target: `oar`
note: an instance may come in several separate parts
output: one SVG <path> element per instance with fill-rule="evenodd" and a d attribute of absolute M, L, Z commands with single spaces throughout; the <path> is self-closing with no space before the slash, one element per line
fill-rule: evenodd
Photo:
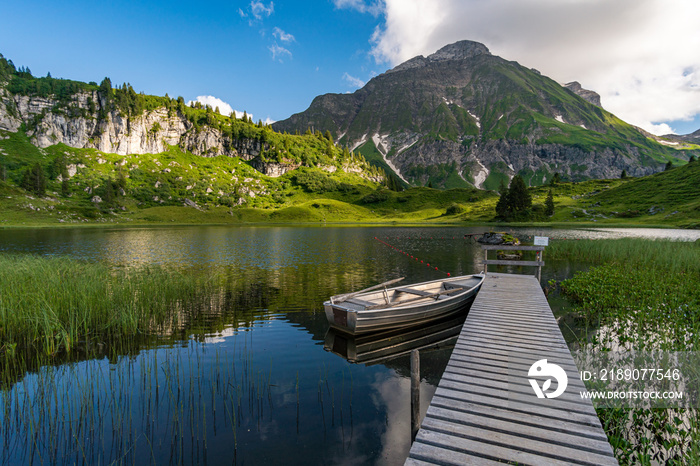
<path fill-rule="evenodd" d="M 397 301 L 389 304 L 379 304 L 371 306 L 367 306 L 364 310 L 370 310 L 394 307 L 422 300 L 428 298 L 434 298 L 436 299 L 445 294 L 448 294 L 457 291 L 464 291 L 468 289 L 465 287 L 457 287 L 447 290 L 443 290 L 438 292 L 401 301 Z"/>
<path fill-rule="evenodd" d="M 333 296 L 330 297 L 331 303 L 339 303 L 358 295 L 359 294 L 381 288 L 398 282 L 404 279 L 405 277 L 400 278 L 394 279 L 389 281 L 372 286 L 355 292 Z"/>

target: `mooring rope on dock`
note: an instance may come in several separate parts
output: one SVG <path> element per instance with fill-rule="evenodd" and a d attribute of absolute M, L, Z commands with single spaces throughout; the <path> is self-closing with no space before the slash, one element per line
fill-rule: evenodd
<path fill-rule="evenodd" d="M 422 260 L 395 246 L 386 242 L 375 236 L 374 239 L 396 251 L 416 261 L 416 263 L 425 264 L 427 267 L 439 272 L 445 274 L 449 277 L 451 276 L 451 273 L 441 270 L 434 264 L 432 265 L 426 261 Z"/>

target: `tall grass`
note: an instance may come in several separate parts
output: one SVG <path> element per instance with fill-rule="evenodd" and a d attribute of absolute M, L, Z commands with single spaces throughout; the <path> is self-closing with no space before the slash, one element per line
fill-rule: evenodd
<path fill-rule="evenodd" d="M 176 325 L 184 309 L 196 301 L 196 297 L 211 290 L 215 284 L 211 277 L 199 277 L 160 267 L 128 270 L 110 268 L 103 264 L 82 262 L 71 258 L 12 255 L 2 255 L 0 259 L 0 356 L 12 357 L 19 352 L 34 351 L 49 355 L 72 351 L 77 344 L 108 343 L 113 339 L 153 334 L 165 327 Z"/>
<path fill-rule="evenodd" d="M 659 269 L 667 273 L 683 273 L 696 274 L 695 279 L 700 279 L 700 245 L 696 243 L 645 239 L 637 238 L 623 238 L 611 240 L 591 240 L 593 239 L 555 241 L 547 248 L 546 257 L 552 259 L 563 259 L 587 262 L 597 264 L 612 263 L 634 265 Z"/>
<path fill-rule="evenodd" d="M 587 271 L 579 273 L 562 283 L 561 289 L 575 304 L 574 312 L 581 316 L 594 338 L 581 343 L 587 348 L 606 351 L 645 350 L 694 351 L 700 350 L 700 244 L 640 239 L 604 240 L 557 241 L 547 250 L 548 258 L 582 261 L 595 265 Z M 700 464 L 700 412 L 696 409 L 620 409 L 599 409 L 598 413 L 620 464 Z"/>

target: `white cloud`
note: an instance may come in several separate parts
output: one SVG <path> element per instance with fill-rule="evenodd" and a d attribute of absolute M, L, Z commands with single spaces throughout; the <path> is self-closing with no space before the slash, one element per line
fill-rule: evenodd
<path fill-rule="evenodd" d="M 273 28 L 273 36 L 277 38 L 279 40 L 285 42 L 295 42 L 295 37 L 291 34 L 287 33 L 278 27 Z"/>
<path fill-rule="evenodd" d="M 357 11 L 361 13 L 368 13 L 374 16 L 377 16 L 382 13 L 383 8 L 382 1 L 379 0 L 367 3 L 363 0 L 333 0 L 334 5 L 338 9 L 352 9 Z"/>
<path fill-rule="evenodd" d="M 198 96 L 196 101 L 188 101 L 187 104 L 188 106 L 195 102 L 199 102 L 203 105 L 209 105 L 214 109 L 219 108 L 219 112 L 221 115 L 228 116 L 233 112 L 235 112 L 236 117 L 240 119 L 243 115 L 243 111 L 234 110 L 231 105 L 224 101 L 214 96 L 209 95 L 207 96 Z M 253 118 L 252 113 L 247 115 Z"/>
<path fill-rule="evenodd" d="M 267 6 L 261 1 L 251 1 L 250 6 L 250 10 L 252 14 L 257 20 L 261 20 L 263 17 L 267 17 L 271 16 L 274 11 L 274 5 L 271 1 Z"/>
<path fill-rule="evenodd" d="M 292 53 L 287 49 L 281 46 L 276 43 L 274 43 L 268 47 L 272 54 L 272 59 L 277 61 L 282 62 L 284 57 L 292 58 Z"/>
<path fill-rule="evenodd" d="M 364 86 L 365 82 L 359 78 L 352 76 L 346 72 L 345 72 L 342 78 L 350 85 L 355 88 L 360 88 Z"/>
<path fill-rule="evenodd" d="M 651 133 L 657 135 L 661 135 L 676 134 L 676 131 L 667 124 L 665 123 L 657 124 L 649 123 L 649 124 L 642 127 L 642 128 Z"/>
<path fill-rule="evenodd" d="M 334 0 L 335 6 L 370 13 L 370 6 L 381 8 L 383 20 L 371 37 L 373 55 L 378 62 L 394 66 L 417 55 L 427 55 L 447 44 L 466 38 L 486 44 L 494 54 L 536 69 L 560 82 L 579 81 L 585 87 L 601 94 L 603 106 L 625 120 L 653 132 L 670 130 L 665 122 L 691 118 L 700 113 L 700 53 L 700 30 L 696 23 L 700 15 L 700 3 L 695 0 L 455 0 L 385 0 L 369 4 L 359 0 Z"/>

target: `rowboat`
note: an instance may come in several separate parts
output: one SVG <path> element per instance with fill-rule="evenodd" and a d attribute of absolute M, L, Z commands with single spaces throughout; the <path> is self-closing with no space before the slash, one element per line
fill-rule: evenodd
<path fill-rule="evenodd" d="M 324 349 L 346 359 L 351 363 L 370 365 L 382 363 L 407 354 L 416 349 L 424 351 L 430 349 L 436 349 L 454 346 L 462 328 L 466 318 L 465 314 L 459 313 L 426 324 L 357 335 L 350 335 L 332 327 L 328 329 L 324 341 Z"/>
<path fill-rule="evenodd" d="M 464 310 L 474 299 L 484 279 L 484 274 L 474 274 L 431 281 L 405 286 L 387 287 L 404 279 L 396 279 L 356 292 L 332 296 L 324 304 L 326 316 L 331 326 L 349 334 L 360 334 L 416 325 L 432 321 Z"/>

